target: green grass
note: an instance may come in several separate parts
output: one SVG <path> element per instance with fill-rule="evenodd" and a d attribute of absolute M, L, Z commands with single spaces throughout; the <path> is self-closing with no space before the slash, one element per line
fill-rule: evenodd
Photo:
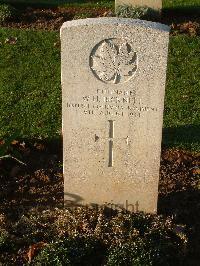
<path fill-rule="evenodd" d="M 3 45 L 0 45 L 0 119 L 0 135 L 9 135 L 15 133 L 22 137 L 31 137 L 33 136 L 45 138 L 46 137 L 50 138 L 55 136 L 60 128 L 61 120 L 61 105 L 60 74 L 60 52 L 58 48 L 54 47 L 54 43 L 58 41 L 58 33 L 52 32 L 29 31 L 5 29 L 0 29 L 0 41 Z M 13 36 L 18 38 L 17 45 L 5 44 L 5 39 Z"/>
<path fill-rule="evenodd" d="M 172 12 L 176 15 L 185 15 L 200 16 L 200 0 L 164 0 L 163 3 L 163 11 L 166 12 Z"/>
<path fill-rule="evenodd" d="M 163 4 L 164 8 L 175 8 L 179 7 L 177 8 L 184 7 L 193 7 L 191 6 L 195 7 L 200 6 L 200 0 L 163 0 Z"/>
<path fill-rule="evenodd" d="M 61 99 L 60 76 L 60 50 L 53 44 L 59 40 L 59 34 L 56 32 L 47 32 L 26 30 L 6 29 L 0 29 L 0 71 L 0 138 L 16 133 L 15 137 L 26 138 L 46 138 L 50 139 L 59 136 L 61 128 Z M 200 83 L 200 55 L 200 38 L 181 35 L 182 36 L 170 37 L 170 45 L 165 106 L 164 125 L 165 128 L 164 133 L 163 144 L 170 146 L 177 146 L 196 151 L 200 151 L 200 109 L 199 111 L 200 103 L 199 91 Z M 18 37 L 17 44 L 13 45 L 4 43 L 6 38 L 11 36 Z"/>
<path fill-rule="evenodd" d="M 168 67 L 167 83 L 166 96 L 165 109 L 164 124 L 166 129 L 164 132 L 164 137 L 163 141 L 168 145 L 176 145 L 194 150 L 199 150 L 200 146 L 200 95 L 199 91 L 200 85 L 200 37 L 192 37 L 181 35 L 175 37 L 171 37 Z"/>
<path fill-rule="evenodd" d="M 114 1 L 112 0 L 101 0 L 97 1 L 93 0 L 37 0 L 39 1 L 31 0 L 0 0 L 0 3 L 8 3 L 13 5 L 17 7 L 29 6 L 42 7 L 49 7 L 62 6 L 66 7 L 71 6 L 90 7 L 105 7 L 114 8 Z"/>
<path fill-rule="evenodd" d="M 59 7 L 57 6 L 64 7 L 106 7 L 112 9 L 114 12 L 115 6 L 115 1 L 113 0 L 59 0 L 0 0 L 0 3 L 9 3 L 13 5 L 17 8 L 22 8 L 27 6 L 38 7 L 46 8 L 53 7 Z M 175 12 L 175 14 L 188 15 L 200 15 L 200 0 L 163 0 L 163 11 L 166 12 Z"/>
<path fill-rule="evenodd" d="M 77 6 L 103 6 L 114 7 L 114 0 L 99 0 L 101 1 L 95 0 L 0 0 L 0 3 L 8 3 L 16 5 L 22 5 L 43 6 L 70 6 L 68 5 Z M 191 9 L 191 7 L 194 11 L 194 8 L 199 7 L 200 9 L 200 0 L 163 0 L 163 8 L 166 9 L 180 9 L 184 8 Z"/>

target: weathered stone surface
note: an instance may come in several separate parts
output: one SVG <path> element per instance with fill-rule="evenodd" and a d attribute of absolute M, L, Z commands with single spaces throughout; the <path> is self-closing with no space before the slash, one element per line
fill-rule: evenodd
<path fill-rule="evenodd" d="M 116 8 L 122 5 L 129 5 L 135 7 L 148 7 L 154 10 L 160 11 L 162 8 L 162 0 L 115 0 L 115 4 Z"/>
<path fill-rule="evenodd" d="M 169 31 L 168 27 L 161 24 L 129 19 L 107 18 L 78 20 L 64 23 L 61 29 L 62 83 L 63 128 L 65 197 L 65 202 L 71 204 L 97 204 L 112 203 L 122 208 L 134 211 L 156 212 L 157 204 L 159 169 L 163 114 Z"/>

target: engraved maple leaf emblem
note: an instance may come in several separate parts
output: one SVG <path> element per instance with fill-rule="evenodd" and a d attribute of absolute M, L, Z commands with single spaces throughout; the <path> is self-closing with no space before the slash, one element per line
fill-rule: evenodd
<path fill-rule="evenodd" d="M 137 68 L 137 54 L 133 51 L 131 46 L 127 42 L 117 43 L 112 40 L 107 40 L 103 41 L 92 56 L 92 64 L 91 68 L 92 68 L 94 74 L 101 80 L 105 82 L 110 82 L 115 84 L 117 83 L 124 82 L 128 80 L 132 77 L 135 72 Z"/>

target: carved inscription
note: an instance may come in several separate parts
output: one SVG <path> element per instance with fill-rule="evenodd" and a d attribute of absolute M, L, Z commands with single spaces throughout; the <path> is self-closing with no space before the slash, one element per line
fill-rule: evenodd
<path fill-rule="evenodd" d="M 117 89 L 118 90 L 101 89 L 97 89 L 95 95 L 84 95 L 80 98 L 79 102 L 68 102 L 66 107 L 72 110 L 76 110 L 76 111 L 86 115 L 105 116 L 110 116 L 113 118 L 117 117 L 121 117 L 140 118 L 143 113 L 150 112 L 157 112 L 158 108 L 155 106 L 150 106 L 143 103 L 141 99 L 137 99 L 135 90 L 127 90 L 125 91 Z"/>
<path fill-rule="evenodd" d="M 132 45 L 125 40 L 116 38 L 107 39 L 102 41 L 95 46 L 92 51 L 90 57 L 90 66 L 92 71 L 96 78 L 106 83 L 111 83 L 116 84 L 125 82 L 131 79 L 134 75 L 137 69 L 137 54 L 133 49 Z"/>

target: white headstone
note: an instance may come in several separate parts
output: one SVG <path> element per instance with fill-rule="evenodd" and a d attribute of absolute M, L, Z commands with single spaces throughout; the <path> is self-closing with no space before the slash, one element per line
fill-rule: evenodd
<path fill-rule="evenodd" d="M 98 18 L 72 21 L 64 23 L 61 29 L 62 83 L 63 133 L 64 157 L 64 183 L 65 203 L 70 205 L 83 204 L 110 204 L 132 211 L 156 212 L 157 204 L 160 157 L 162 129 L 165 85 L 168 49 L 169 28 L 163 24 L 129 19 L 109 18 Z"/>
<path fill-rule="evenodd" d="M 129 5 L 127 6 L 138 7 L 147 7 L 153 10 L 160 12 L 162 8 L 162 0 L 115 0 L 115 5 L 116 9 L 120 6 Z"/>

